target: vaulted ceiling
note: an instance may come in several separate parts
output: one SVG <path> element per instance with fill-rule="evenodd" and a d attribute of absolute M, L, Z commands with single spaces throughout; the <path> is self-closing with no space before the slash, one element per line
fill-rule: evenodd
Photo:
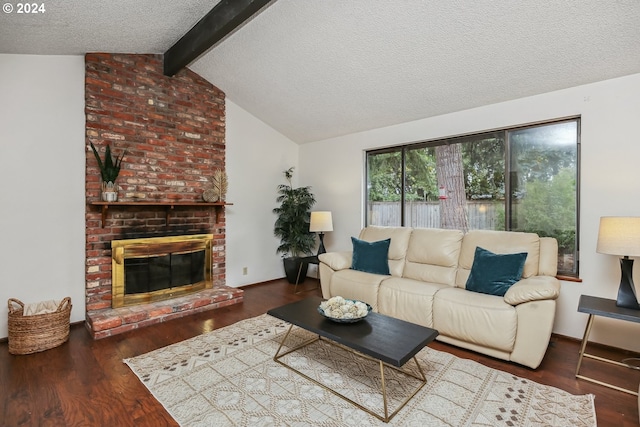
<path fill-rule="evenodd" d="M 299 144 L 438 115 L 636 73 L 640 73 L 640 0 L 523 1 L 505 0 L 486 1 L 468 0 L 276 0 L 188 66 L 225 92 L 229 99 Z M 14 11 L 0 13 L 0 53 L 58 55 L 76 55 L 92 52 L 164 53 L 220 1 L 212 0 L 72 0 L 43 2 L 45 13 L 17 14 L 17 2 L 9 1 Z"/>

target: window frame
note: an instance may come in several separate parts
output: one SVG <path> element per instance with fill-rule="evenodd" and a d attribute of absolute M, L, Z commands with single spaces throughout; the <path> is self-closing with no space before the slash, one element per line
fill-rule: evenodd
<path fill-rule="evenodd" d="M 401 152 L 401 169 L 400 226 L 405 226 L 406 218 L 406 151 L 413 149 L 428 148 L 446 144 L 457 143 L 461 140 L 493 134 L 502 134 L 504 145 L 504 182 L 505 196 L 504 200 L 505 218 L 505 230 L 510 231 L 512 223 L 512 197 L 510 177 L 512 171 L 511 156 L 511 144 L 510 136 L 512 132 L 536 127 L 571 122 L 576 122 L 576 207 L 575 252 L 575 272 L 559 271 L 557 274 L 571 278 L 578 278 L 580 263 L 580 200 L 581 154 L 581 116 L 569 116 L 546 121 L 535 122 L 509 127 L 487 130 L 465 134 L 403 144 L 377 149 L 365 150 L 364 157 L 365 164 L 364 201 L 364 222 L 366 226 L 370 225 L 369 210 L 369 186 L 370 182 L 369 169 L 369 156 L 397 152 Z"/>

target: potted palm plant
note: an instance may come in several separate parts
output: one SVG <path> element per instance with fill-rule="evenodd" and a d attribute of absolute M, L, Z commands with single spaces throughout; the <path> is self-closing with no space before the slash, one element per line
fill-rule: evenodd
<path fill-rule="evenodd" d="M 301 261 L 301 256 L 310 255 L 315 244 L 315 235 L 309 231 L 310 211 L 315 202 L 310 186 L 294 188 L 291 181 L 293 176 L 293 167 L 283 172 L 288 183 L 279 185 L 277 201 L 281 205 L 273 210 L 277 217 L 274 228 L 274 235 L 280 239 L 280 244 L 277 249 L 277 253 L 282 253 L 285 273 L 289 283 L 295 284 L 300 270 L 299 277 L 306 278 L 308 264 Z M 300 271 L 301 262 L 304 271 Z"/>
<path fill-rule="evenodd" d="M 101 175 L 102 183 L 101 187 L 102 191 L 101 196 L 103 201 L 112 202 L 117 201 L 118 193 L 118 188 L 116 184 L 116 180 L 119 174 L 122 160 L 126 150 L 122 152 L 119 156 L 112 157 L 111 150 L 109 144 L 106 145 L 104 162 L 100 157 L 98 152 L 94 145 L 90 142 L 91 147 L 96 158 Z"/>

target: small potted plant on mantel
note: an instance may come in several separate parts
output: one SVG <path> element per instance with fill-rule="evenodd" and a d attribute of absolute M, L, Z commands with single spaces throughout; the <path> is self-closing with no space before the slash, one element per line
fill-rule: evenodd
<path fill-rule="evenodd" d="M 300 271 L 301 255 L 310 254 L 315 244 L 315 235 L 309 231 L 310 211 L 315 202 L 315 198 L 308 187 L 293 188 L 291 181 L 293 174 L 293 167 L 283 172 L 289 184 L 282 184 L 278 186 L 278 196 L 277 201 L 281 206 L 272 210 L 277 216 L 274 228 L 274 235 L 280 239 L 280 244 L 277 249 L 277 253 L 282 253 L 286 277 L 291 284 L 295 284 L 299 271 L 301 279 L 306 277 L 308 264 L 303 263 Z"/>
<path fill-rule="evenodd" d="M 90 144 L 98 164 L 100 170 L 102 182 L 101 189 L 101 196 L 103 201 L 109 202 L 113 202 L 117 201 L 118 195 L 118 188 L 116 182 L 116 180 L 119 174 L 122 160 L 126 150 L 119 155 L 112 159 L 111 150 L 109 144 L 106 145 L 104 162 L 100 157 L 98 152 L 94 145 L 90 141 Z"/>

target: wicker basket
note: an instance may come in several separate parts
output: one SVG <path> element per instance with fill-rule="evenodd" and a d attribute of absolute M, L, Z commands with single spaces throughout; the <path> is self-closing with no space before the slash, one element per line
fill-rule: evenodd
<path fill-rule="evenodd" d="M 23 316 L 24 303 L 11 297 L 8 301 L 8 345 L 9 353 L 17 355 L 29 354 L 46 350 L 56 347 L 67 341 L 69 336 L 70 313 L 72 308 L 71 299 L 67 297 L 60 302 L 56 312 L 27 316 Z"/>

